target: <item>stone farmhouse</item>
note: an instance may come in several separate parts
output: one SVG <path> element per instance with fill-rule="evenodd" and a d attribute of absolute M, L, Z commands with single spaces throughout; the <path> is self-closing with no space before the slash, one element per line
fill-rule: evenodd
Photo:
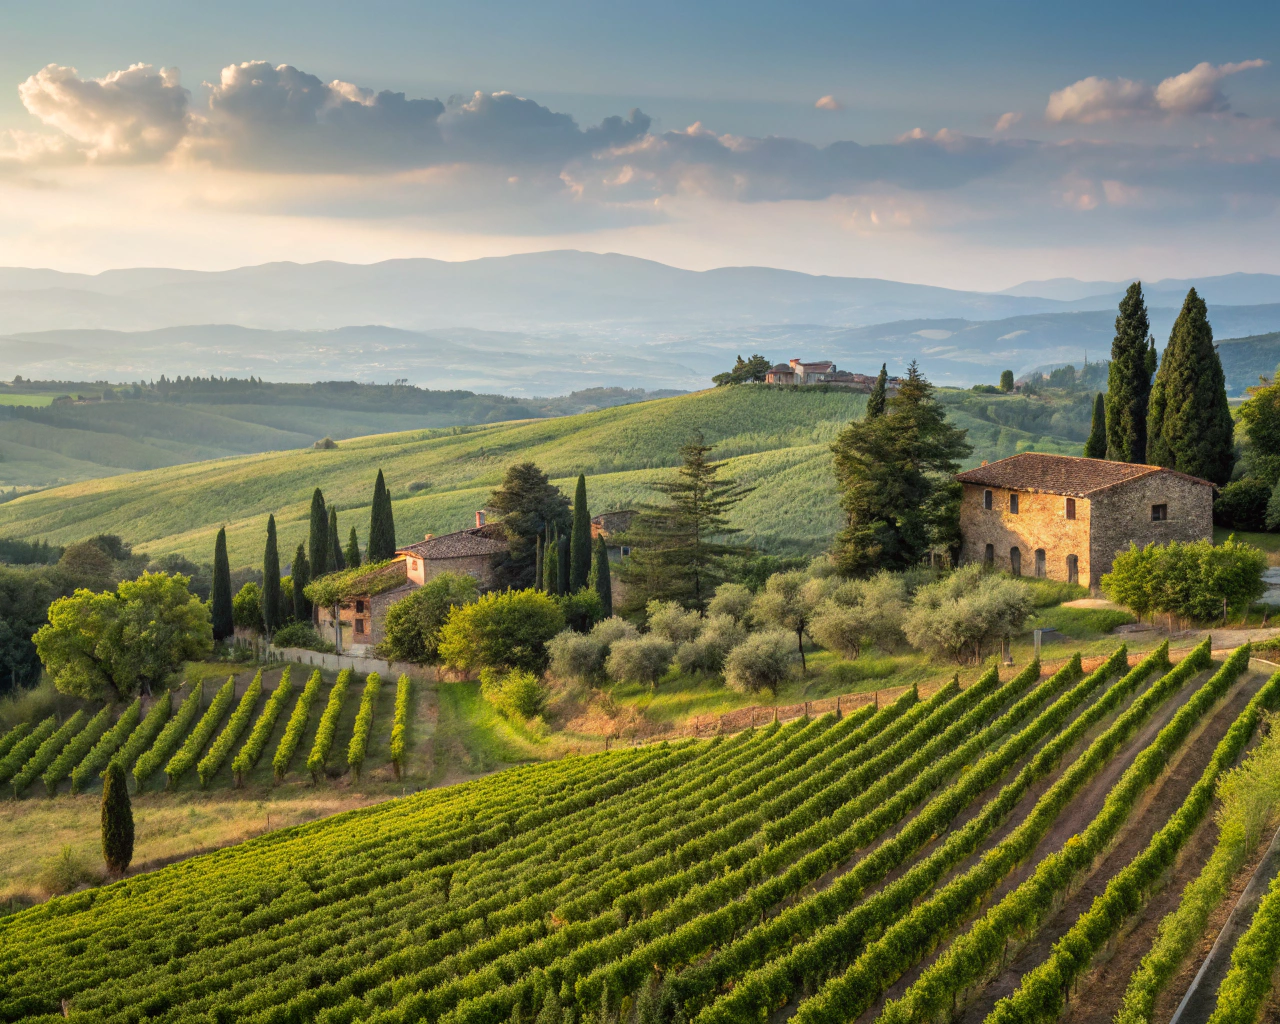
<path fill-rule="evenodd" d="M 1211 539 L 1213 486 L 1210 482 L 1162 467 L 1067 456 L 1026 452 L 957 474 L 963 489 L 960 518 L 962 563 L 980 561 L 1011 573 L 1080 583 L 1097 593 L 1102 575 L 1110 571 L 1115 555 L 1130 545 Z"/>
<path fill-rule="evenodd" d="M 773 384 L 802 385 L 814 385 L 821 384 L 838 386 L 869 394 L 875 385 L 876 377 L 839 370 L 832 361 L 805 362 L 795 357 L 788 364 L 778 364 L 766 373 L 765 382 Z M 901 379 L 897 377 L 887 377 L 885 389 L 889 392 L 896 391 Z"/>

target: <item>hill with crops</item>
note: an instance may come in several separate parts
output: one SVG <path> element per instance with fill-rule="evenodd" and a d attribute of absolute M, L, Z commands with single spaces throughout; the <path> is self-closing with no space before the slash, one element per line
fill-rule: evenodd
<path fill-rule="evenodd" d="M 537 462 L 567 493 L 578 473 L 587 473 L 593 511 L 630 507 L 653 496 L 648 485 L 679 463 L 678 448 L 699 430 L 728 464 L 727 473 L 756 488 L 733 512 L 743 540 L 774 553 L 810 552 L 826 546 L 839 525 L 839 510 L 830 465 L 830 444 L 845 423 L 863 414 L 866 396 L 837 389 L 787 389 L 752 386 L 727 388 L 536 421 L 418 430 L 342 440 L 335 448 L 279 451 L 161 468 L 75 484 L 33 494 L 0 506 L 0 536 L 66 543 L 101 533 L 116 533 L 150 555 L 178 552 L 200 562 L 208 559 L 218 527 L 227 525 L 231 565 L 260 565 L 266 517 L 275 513 L 281 532 L 281 550 L 289 551 L 307 534 L 310 496 L 317 485 L 340 511 L 342 536 L 353 523 L 365 539 L 374 477 L 382 468 L 392 494 L 397 537 L 402 543 L 467 527 L 512 462 Z M 969 428 L 975 445 L 972 462 L 1030 449 L 1077 453 L 1088 425 L 1088 397 L 1072 396 L 1058 401 L 943 391 L 950 416 Z"/>
<path fill-rule="evenodd" d="M 1212 863 L 1214 812 L 1222 787 L 1254 760 L 1268 712 L 1280 707 L 1280 678 L 1255 669 L 1248 645 L 1216 657 L 1208 640 L 1171 662 L 1167 645 L 1139 659 L 1120 648 L 1107 657 L 987 671 L 965 689 L 951 683 L 931 692 L 718 737 L 621 749 L 523 767 L 293 828 L 0 918 L 0 1019 L 339 1021 L 557 1022 L 686 1021 L 707 1024 L 791 1018 L 801 1022 L 976 1020 L 997 1023 L 1106 1019 L 1167 993 L 1174 971 L 1151 970 L 1154 922 L 1195 909 L 1161 894 Z M 235 747 L 219 740 L 230 728 L 254 743 L 256 695 L 220 705 L 221 734 L 198 718 L 164 739 L 167 772 L 235 770 Z M 1267 896 L 1242 937 L 1218 1006 L 1236 1014 L 1261 1005 L 1276 967 L 1275 900 Z M 1165 943 L 1155 949 L 1179 968 L 1194 951 Z M 312 749 L 330 739 L 322 714 Z M 1104 953 L 1108 980 L 1094 983 Z M 60 757 L 48 737 L 37 748 Z"/>

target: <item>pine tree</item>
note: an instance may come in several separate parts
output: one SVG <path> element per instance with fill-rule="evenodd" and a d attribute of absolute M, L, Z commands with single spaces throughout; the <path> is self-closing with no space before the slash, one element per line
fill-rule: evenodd
<path fill-rule="evenodd" d="M 592 555 L 591 528 L 590 516 L 587 503 L 585 476 L 580 474 L 577 483 L 573 507 L 572 533 L 570 539 L 570 557 L 569 592 L 576 592 L 586 586 L 591 569 Z"/>
<path fill-rule="evenodd" d="M 345 558 L 340 544 L 337 517 L 337 510 L 335 506 L 330 506 L 328 521 L 328 549 L 330 557 L 330 571 L 340 571 L 346 568 Z"/>
<path fill-rule="evenodd" d="M 866 410 L 866 418 L 870 419 L 884 414 L 887 400 L 887 364 L 883 364 L 868 399 Z"/>
<path fill-rule="evenodd" d="M 311 575 L 304 544 L 299 543 L 295 553 L 291 572 L 293 596 L 293 611 L 296 621 L 303 622 L 311 621 L 312 613 L 311 605 L 304 593 L 305 587 L 310 583 Z"/>
<path fill-rule="evenodd" d="M 1093 410 L 1090 435 L 1085 444 L 1084 453 L 1085 458 L 1106 459 L 1107 441 L 1105 399 L 1103 393 L 1097 393 L 1095 400 Z"/>
<path fill-rule="evenodd" d="M 544 549 L 550 540 L 549 526 L 555 529 L 558 534 L 570 530 L 572 521 L 568 500 L 537 465 L 527 462 L 509 466 L 499 487 L 492 491 L 487 504 L 501 519 L 501 525 L 508 542 L 508 552 L 495 569 L 498 586 L 520 589 L 532 586 L 537 580 L 536 538 L 543 535 Z M 544 550 L 544 565 L 549 553 Z"/>
<path fill-rule="evenodd" d="M 570 544 L 570 538 L 566 535 L 558 538 L 557 547 L 557 584 L 556 595 L 563 597 L 570 592 L 571 570 L 570 559 L 571 555 Z"/>
<path fill-rule="evenodd" d="M 220 528 L 215 541 L 212 588 L 210 604 L 214 641 L 221 641 L 234 634 L 234 627 L 230 575 L 225 528 Z"/>
<path fill-rule="evenodd" d="M 390 495 L 386 487 L 383 473 L 381 469 L 377 473 L 371 511 L 370 529 L 366 557 L 369 562 L 385 561 L 394 557 L 396 548 L 395 532 Z"/>
<path fill-rule="evenodd" d="M 134 846 L 134 824 L 124 767 L 117 759 L 111 759 L 104 774 L 104 783 L 101 810 L 101 828 L 103 857 L 108 870 L 117 877 L 122 876 L 131 863 Z"/>
<path fill-rule="evenodd" d="M 283 614 L 281 594 L 281 577 L 277 543 L 277 534 L 274 515 L 270 514 L 268 519 L 266 544 L 264 554 L 264 577 L 262 599 L 263 626 L 268 635 L 272 634 L 283 624 Z"/>
<path fill-rule="evenodd" d="M 558 535 L 549 529 L 549 534 L 545 546 L 543 562 L 543 590 L 550 595 L 557 595 L 559 583 L 558 552 L 559 548 Z"/>
<path fill-rule="evenodd" d="M 1192 287 L 1174 325 L 1151 391 L 1147 461 L 1222 485 L 1230 479 L 1234 461 L 1232 420 L 1225 391 L 1225 376 L 1213 340 L 1205 303 Z"/>
<path fill-rule="evenodd" d="M 357 534 L 355 525 L 351 527 L 347 546 L 344 555 L 345 564 L 349 568 L 358 568 L 361 564 L 361 558 Z"/>
<path fill-rule="evenodd" d="M 1140 282 L 1134 282 L 1129 287 L 1119 306 L 1108 374 L 1108 385 L 1106 396 L 1107 458 L 1116 461 L 1139 463 L 1146 461 L 1148 428 L 1147 418 L 1152 378 L 1147 366 L 1148 354 L 1149 319 Z"/>
<path fill-rule="evenodd" d="M 609 617 L 613 615 L 610 564 L 604 536 L 597 537 L 592 575 L 594 588 L 600 598 L 604 617 Z"/>
<path fill-rule="evenodd" d="M 325 575 L 329 570 L 329 519 L 322 491 L 317 486 L 313 493 L 310 511 L 310 523 L 308 543 L 308 559 L 313 578 Z"/>

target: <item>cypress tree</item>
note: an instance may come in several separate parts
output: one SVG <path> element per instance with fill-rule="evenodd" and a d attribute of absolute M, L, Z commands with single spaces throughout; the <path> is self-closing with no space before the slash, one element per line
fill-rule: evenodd
<path fill-rule="evenodd" d="M 344 556 L 346 566 L 350 568 L 355 568 L 361 566 L 361 558 L 356 529 L 352 524 L 347 545 Z"/>
<path fill-rule="evenodd" d="M 328 549 L 330 557 L 330 571 L 340 571 L 346 568 L 345 560 L 339 538 L 336 506 L 330 506 L 328 512 Z"/>
<path fill-rule="evenodd" d="M 543 590 L 551 596 L 558 592 L 559 571 L 558 566 L 558 535 L 550 531 L 544 546 L 543 569 Z"/>
<path fill-rule="evenodd" d="M 564 596 L 570 592 L 570 540 L 568 536 L 558 537 L 557 546 L 557 596 Z"/>
<path fill-rule="evenodd" d="M 1149 320 L 1140 282 L 1135 281 L 1129 287 L 1119 306 L 1108 374 L 1105 419 L 1107 431 L 1107 458 L 1116 461 L 1139 463 L 1146 461 L 1148 429 L 1147 419 L 1152 379 L 1148 367 Z"/>
<path fill-rule="evenodd" d="M 277 534 L 273 513 L 268 518 L 266 544 L 264 554 L 264 577 L 262 597 L 263 626 L 268 635 L 274 633 L 283 622 L 283 613 L 281 595 L 281 578 L 277 544 Z"/>
<path fill-rule="evenodd" d="M 1234 463 L 1233 426 L 1225 390 L 1225 378 L 1208 321 L 1206 304 L 1192 287 L 1174 325 L 1151 392 L 1147 456 L 1150 463 L 1200 477 L 1220 485 L 1229 481 Z"/>
<path fill-rule="evenodd" d="M 396 547 L 395 532 L 390 495 L 386 487 L 383 473 L 380 468 L 376 479 L 371 511 L 370 529 L 366 557 L 369 562 L 383 561 L 394 557 Z"/>
<path fill-rule="evenodd" d="M 570 541 L 570 557 L 569 592 L 575 592 L 586 586 L 591 568 L 592 556 L 590 515 L 588 510 L 585 479 L 584 475 L 580 474 L 577 483 L 573 508 L 572 531 Z"/>
<path fill-rule="evenodd" d="M 118 760 L 113 758 L 109 763 L 104 774 L 104 783 L 101 810 L 101 828 L 103 857 L 109 871 L 116 876 L 122 876 L 131 863 L 134 846 L 134 825 L 124 768 Z"/>
<path fill-rule="evenodd" d="M 295 619 L 300 622 L 310 621 L 312 614 L 311 606 L 304 593 L 305 588 L 311 580 L 311 575 L 304 544 L 299 543 L 295 553 L 291 574 L 293 595 L 293 610 Z"/>
<path fill-rule="evenodd" d="M 1156 342 L 1154 336 L 1150 335 L 1148 339 L 1148 345 L 1145 366 L 1147 373 L 1149 382 L 1153 381 L 1158 369 L 1158 357 L 1156 349 Z"/>
<path fill-rule="evenodd" d="M 225 528 L 220 528 L 215 541 L 211 603 L 212 628 L 215 641 L 219 641 L 233 635 L 234 631 L 230 574 L 226 542 Z"/>
<path fill-rule="evenodd" d="M 1107 451 L 1107 438 L 1105 401 L 1103 393 L 1097 393 L 1094 403 L 1090 435 L 1084 446 L 1084 456 L 1090 458 L 1105 459 Z"/>
<path fill-rule="evenodd" d="M 597 537 L 593 570 L 594 587 L 601 600 L 604 617 L 613 615 L 612 600 L 611 579 L 607 549 L 604 536 Z"/>
<path fill-rule="evenodd" d="M 325 575 L 329 570 L 329 518 L 321 489 L 317 487 L 313 493 L 310 512 L 310 525 L 308 543 L 308 557 L 310 570 L 314 577 Z"/>
<path fill-rule="evenodd" d="M 883 364 L 868 399 L 866 410 L 866 418 L 869 419 L 883 415 L 886 409 L 887 399 L 887 364 Z"/>
<path fill-rule="evenodd" d="M 543 584 L 543 571 L 544 551 L 545 549 L 543 536 L 540 533 L 536 539 L 534 589 L 541 591 L 544 589 Z"/>

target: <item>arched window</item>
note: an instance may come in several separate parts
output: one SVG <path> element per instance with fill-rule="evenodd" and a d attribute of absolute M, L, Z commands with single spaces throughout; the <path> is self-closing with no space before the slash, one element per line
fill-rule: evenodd
<path fill-rule="evenodd" d="M 1014 576 L 1021 576 L 1021 553 L 1019 548 L 1015 546 L 1010 549 L 1010 557 L 1011 571 Z"/>
<path fill-rule="evenodd" d="M 1078 583 L 1078 578 L 1079 574 L 1078 567 L 1078 557 L 1074 554 L 1069 554 L 1066 559 L 1068 582 L 1073 583 Z"/>
<path fill-rule="evenodd" d="M 1046 574 L 1046 554 L 1044 549 L 1036 549 L 1035 554 L 1035 576 L 1038 578 L 1044 578 Z"/>
<path fill-rule="evenodd" d="M 987 543 L 985 547 L 984 558 L 984 562 L 987 566 L 991 566 L 994 564 L 995 554 L 994 544 Z"/>

